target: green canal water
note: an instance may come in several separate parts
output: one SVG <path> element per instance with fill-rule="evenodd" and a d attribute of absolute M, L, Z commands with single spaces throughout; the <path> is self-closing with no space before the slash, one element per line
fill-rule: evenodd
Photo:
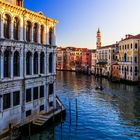
<path fill-rule="evenodd" d="M 128 85 L 116 83 L 112 83 L 105 79 L 102 79 L 103 91 L 94 90 L 97 84 L 97 80 L 95 80 L 94 76 L 81 75 L 77 75 L 72 72 L 57 72 L 57 80 L 56 89 L 57 94 L 60 98 L 64 104 L 66 108 L 66 117 L 64 121 L 53 125 L 43 130 L 38 133 L 34 134 L 29 138 L 28 136 L 21 138 L 26 140 L 30 139 L 31 140 L 119 140 L 140 140 L 140 88 L 136 85 Z"/>

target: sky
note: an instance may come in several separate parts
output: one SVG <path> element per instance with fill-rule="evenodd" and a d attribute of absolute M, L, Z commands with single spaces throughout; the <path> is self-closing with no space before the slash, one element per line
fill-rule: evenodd
<path fill-rule="evenodd" d="M 140 0 L 24 0 L 24 7 L 33 11 L 37 12 L 41 11 L 48 17 L 58 20 L 59 22 L 57 25 L 56 34 L 57 46 L 66 47 L 70 46 L 75 47 L 94 49 L 96 48 L 96 33 L 99 26 L 101 32 L 102 38 L 102 44 L 103 46 L 112 44 L 116 42 L 121 40 L 121 38 L 124 38 L 126 34 L 130 34 L 134 35 L 140 33 Z"/>

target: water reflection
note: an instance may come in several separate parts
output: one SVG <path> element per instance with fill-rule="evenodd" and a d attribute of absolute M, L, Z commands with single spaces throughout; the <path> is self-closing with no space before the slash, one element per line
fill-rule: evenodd
<path fill-rule="evenodd" d="M 78 139 L 82 140 L 89 139 L 87 140 L 110 139 L 116 140 L 119 139 L 140 139 L 140 90 L 138 86 L 134 86 L 122 84 L 110 83 L 107 79 L 102 79 L 102 83 L 105 90 L 101 91 L 95 90 L 96 82 L 95 78 L 92 76 L 81 75 L 77 75 L 71 72 L 57 72 L 57 93 L 61 98 L 67 109 L 66 120 L 58 125 L 54 125 L 53 130 L 50 128 L 33 136 L 32 139 L 43 140 L 49 139 L 74 140 L 78 140 Z"/>

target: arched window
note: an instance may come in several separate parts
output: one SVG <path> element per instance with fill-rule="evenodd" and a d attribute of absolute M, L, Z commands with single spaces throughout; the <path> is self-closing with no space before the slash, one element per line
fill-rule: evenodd
<path fill-rule="evenodd" d="M 32 53 L 31 52 L 27 52 L 26 57 L 26 73 L 27 75 L 31 75 L 32 73 Z"/>
<path fill-rule="evenodd" d="M 18 51 L 15 51 L 13 61 L 14 61 L 13 64 L 13 68 L 14 76 L 20 76 L 20 56 Z"/>
<path fill-rule="evenodd" d="M 34 74 L 38 74 L 38 53 L 36 51 L 34 54 Z"/>
<path fill-rule="evenodd" d="M 8 39 L 10 39 L 10 28 L 11 20 L 10 16 L 6 14 L 4 18 L 4 37 Z"/>
<path fill-rule="evenodd" d="M 17 40 L 19 39 L 19 19 L 16 17 L 14 20 L 14 39 Z"/>
<path fill-rule="evenodd" d="M 41 52 L 40 57 L 40 73 L 43 74 L 44 74 L 44 63 L 45 65 L 44 60 L 44 52 Z"/>
<path fill-rule="evenodd" d="M 6 50 L 5 49 L 4 56 L 4 76 L 5 78 L 10 77 L 10 71 L 11 73 L 10 68 L 11 68 L 10 63 L 10 59 L 11 55 L 10 57 L 10 51 Z"/>
<path fill-rule="evenodd" d="M 52 57 L 52 53 L 50 53 L 49 56 L 49 73 L 52 73 L 52 63 L 53 65 L 52 60 L 53 60 Z"/>
<path fill-rule="evenodd" d="M 44 42 L 44 27 L 45 26 L 41 25 L 40 34 L 40 43 L 43 44 Z"/>
<path fill-rule="evenodd" d="M 53 33 L 53 28 L 50 28 L 49 31 L 49 44 L 52 45 Z"/>
<path fill-rule="evenodd" d="M 124 62 L 128 61 L 127 60 L 127 54 L 125 52 L 124 57 Z"/>
<path fill-rule="evenodd" d="M 34 25 L 33 32 L 34 38 L 34 42 L 37 43 L 37 39 L 38 31 L 38 24 L 36 22 Z"/>
<path fill-rule="evenodd" d="M 31 22 L 27 21 L 26 28 L 26 41 L 29 41 L 30 43 L 31 39 L 31 29 L 32 27 Z"/>

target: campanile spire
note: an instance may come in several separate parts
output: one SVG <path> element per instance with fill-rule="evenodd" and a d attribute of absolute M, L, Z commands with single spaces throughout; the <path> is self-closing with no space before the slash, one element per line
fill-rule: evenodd
<path fill-rule="evenodd" d="M 101 48 L 101 33 L 99 28 L 98 27 L 97 36 L 96 35 L 97 40 L 96 45 L 97 49 Z"/>

